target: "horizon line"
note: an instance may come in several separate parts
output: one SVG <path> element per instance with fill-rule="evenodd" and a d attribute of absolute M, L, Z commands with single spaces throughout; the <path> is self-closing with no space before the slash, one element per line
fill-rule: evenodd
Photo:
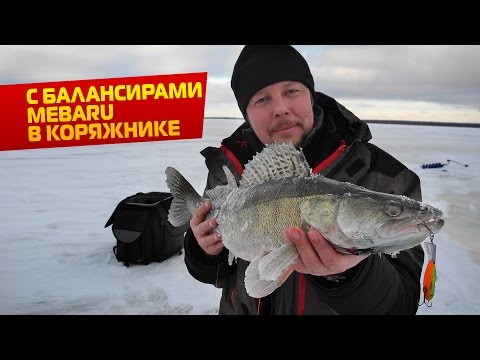
<path fill-rule="evenodd" d="M 386 124 L 421 125 L 444 126 L 471 127 L 480 127 L 480 122 L 476 123 L 456 122 L 437 121 L 409 120 L 392 120 L 370 119 L 363 119 L 361 120 L 367 123 L 379 123 Z M 205 116 L 204 119 L 218 119 L 239 120 L 243 120 L 243 118 L 237 117 L 231 117 L 225 116 L 227 117 L 215 116 Z"/>

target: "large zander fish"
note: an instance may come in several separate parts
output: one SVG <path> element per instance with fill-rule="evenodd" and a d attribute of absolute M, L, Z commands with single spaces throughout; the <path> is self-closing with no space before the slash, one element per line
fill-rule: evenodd
<path fill-rule="evenodd" d="M 443 224 L 442 213 L 439 209 L 404 196 L 372 191 L 350 183 L 338 181 L 312 173 L 302 151 L 295 148 L 292 143 L 276 143 L 267 146 L 247 164 L 238 186 L 233 175 L 227 167 L 223 167 L 228 183 L 206 191 L 204 197 L 200 196 L 187 180 L 173 167 L 166 168 L 167 184 L 174 198 L 169 211 L 169 220 L 173 226 L 183 225 L 190 221 L 196 208 L 206 200 L 211 200 L 213 206 L 206 218 L 216 217 L 218 225 L 216 230 L 221 234 L 224 246 L 229 250 L 229 264 L 237 257 L 249 261 L 245 276 L 245 287 L 250 296 L 258 298 L 268 295 L 282 284 L 292 272 L 292 264 L 298 254 L 294 243 L 284 243 L 282 233 L 285 228 L 299 226 L 305 230 L 316 229 L 331 243 L 338 252 L 349 254 L 365 254 L 382 253 L 393 254 L 420 244 L 430 235 L 439 231 Z"/>

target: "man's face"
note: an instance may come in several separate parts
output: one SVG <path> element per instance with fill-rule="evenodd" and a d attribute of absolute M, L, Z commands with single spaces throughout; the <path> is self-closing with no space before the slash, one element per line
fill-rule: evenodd
<path fill-rule="evenodd" d="M 292 141 L 297 148 L 301 143 L 302 138 L 308 134 L 313 128 L 314 118 L 311 95 L 309 89 L 302 83 L 294 81 L 283 81 L 264 87 L 252 96 L 247 106 L 247 115 L 250 123 L 255 133 L 263 144 L 269 144 L 278 141 L 285 142 Z"/>

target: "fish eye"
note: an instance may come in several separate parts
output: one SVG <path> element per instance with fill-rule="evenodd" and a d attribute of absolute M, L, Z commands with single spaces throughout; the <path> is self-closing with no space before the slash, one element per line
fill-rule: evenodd
<path fill-rule="evenodd" d="M 385 212 L 389 215 L 393 217 L 399 216 L 403 211 L 403 206 L 392 202 L 388 202 L 386 203 L 385 204 Z"/>

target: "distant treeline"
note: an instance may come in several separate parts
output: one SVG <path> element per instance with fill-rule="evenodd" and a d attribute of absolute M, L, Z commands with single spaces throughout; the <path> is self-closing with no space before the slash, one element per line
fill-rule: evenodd
<path fill-rule="evenodd" d="M 409 125 L 413 125 L 436 126 L 440 126 L 461 127 L 473 127 L 480 128 L 480 123 L 468 123 L 446 122 L 422 121 L 400 120 L 364 120 L 365 122 L 370 123 L 392 124 Z M 241 120 L 241 118 L 235 117 L 205 117 L 205 119 L 228 119 Z"/>
<path fill-rule="evenodd" d="M 229 119 L 240 120 L 243 118 L 233 117 L 205 117 L 205 119 Z"/>
<path fill-rule="evenodd" d="M 365 120 L 365 122 L 370 123 L 394 124 L 407 125 L 417 125 L 436 126 L 440 126 L 461 127 L 480 127 L 480 123 L 467 123 L 445 122 L 423 121 L 400 120 Z"/>

